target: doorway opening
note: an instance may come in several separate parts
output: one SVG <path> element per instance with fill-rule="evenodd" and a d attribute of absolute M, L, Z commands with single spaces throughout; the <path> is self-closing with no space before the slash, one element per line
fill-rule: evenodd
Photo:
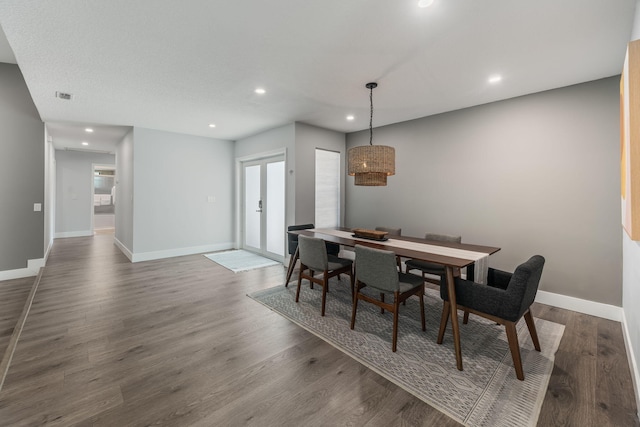
<path fill-rule="evenodd" d="M 92 227 L 94 234 L 113 233 L 115 230 L 115 188 L 116 182 L 115 169 L 115 165 L 93 165 L 92 188 L 92 199 L 93 203 L 92 210 Z"/>

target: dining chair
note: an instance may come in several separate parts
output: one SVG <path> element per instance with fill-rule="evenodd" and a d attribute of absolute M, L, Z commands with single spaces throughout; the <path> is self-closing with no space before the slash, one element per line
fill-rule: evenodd
<path fill-rule="evenodd" d="M 352 270 L 353 261 L 328 254 L 324 240 L 318 238 L 301 235 L 299 235 L 298 239 L 300 263 L 301 263 L 297 286 L 295 302 L 299 302 L 301 284 L 303 279 L 309 280 L 311 288 L 314 283 L 318 284 L 322 286 L 322 292 L 321 315 L 325 316 L 326 295 L 328 291 L 329 283 L 329 279 L 343 273 L 349 275 L 350 281 L 352 298 L 354 293 L 354 276 Z M 321 277 L 317 277 L 317 273 L 321 273 Z"/>
<path fill-rule="evenodd" d="M 377 231 L 384 231 L 388 233 L 388 235 L 393 236 L 400 236 L 401 234 L 401 228 L 392 228 L 381 226 L 375 227 L 376 232 Z M 401 261 L 401 257 L 397 256 L 396 258 L 397 262 L 398 270 L 401 271 L 402 267 Z"/>
<path fill-rule="evenodd" d="M 395 352 L 397 347 L 397 340 L 398 320 L 400 304 L 412 295 L 418 295 L 420 302 L 421 326 L 425 332 L 424 293 L 423 282 L 420 277 L 398 271 L 396 265 L 396 256 L 394 252 L 381 250 L 360 245 L 355 245 L 355 262 L 356 282 L 350 327 L 354 330 L 358 304 L 359 300 L 371 303 L 381 308 L 383 314 L 385 309 L 393 314 L 393 326 L 392 351 Z M 367 293 L 360 292 L 366 287 L 371 288 L 375 293 L 379 293 L 380 300 Z M 393 302 L 385 302 L 385 295 L 393 295 Z"/>
<path fill-rule="evenodd" d="M 445 267 L 439 264 L 413 259 L 412 259 L 405 262 L 405 272 L 408 273 L 412 270 L 420 270 L 422 273 L 422 277 L 424 281 L 439 285 L 442 278 L 446 276 Z M 428 240 L 438 242 L 457 243 L 461 243 L 461 236 L 457 236 L 431 233 L 425 233 L 425 240 Z M 439 276 L 439 279 L 433 279 L 426 276 L 427 274 L 432 275 Z M 459 271 L 455 272 L 459 275 Z"/>
<path fill-rule="evenodd" d="M 291 277 L 297 261 L 293 261 L 293 256 L 295 253 L 298 246 L 298 234 L 287 233 L 288 253 L 291 257 L 289 263 L 285 285 L 285 287 L 288 287 L 288 283 Z M 326 249 L 328 254 L 338 256 L 340 249 L 340 245 L 329 242 L 325 242 Z M 296 231 L 315 228 L 314 224 L 310 223 L 308 224 L 292 225 L 287 227 L 287 231 Z"/>
<path fill-rule="evenodd" d="M 388 233 L 388 235 L 392 235 L 399 236 L 401 235 L 401 228 L 392 228 L 380 226 L 374 228 L 377 231 L 384 231 Z"/>
<path fill-rule="evenodd" d="M 455 277 L 455 287 L 457 308 L 488 319 L 505 326 L 508 341 L 517 377 L 520 381 L 524 379 L 520 350 L 516 329 L 516 324 L 524 316 L 535 349 L 540 352 L 540 346 L 534 321 L 530 308 L 535 299 L 545 260 L 541 255 L 535 255 L 517 267 L 513 273 L 489 268 L 487 285 Z M 443 309 L 437 343 L 442 344 L 443 339 L 449 317 L 458 314 L 451 311 L 446 281 L 443 277 L 440 287 L 441 298 L 443 299 Z"/>

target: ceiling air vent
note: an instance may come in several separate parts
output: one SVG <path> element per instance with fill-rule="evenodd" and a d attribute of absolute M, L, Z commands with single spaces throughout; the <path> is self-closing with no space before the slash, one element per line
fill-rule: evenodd
<path fill-rule="evenodd" d="M 56 91 L 56 97 L 65 100 L 71 100 L 72 98 L 72 94 L 63 92 Z"/>

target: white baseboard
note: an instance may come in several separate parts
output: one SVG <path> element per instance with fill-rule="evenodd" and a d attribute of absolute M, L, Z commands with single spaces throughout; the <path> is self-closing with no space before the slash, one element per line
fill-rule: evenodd
<path fill-rule="evenodd" d="M 37 259 L 27 260 L 27 268 L 17 269 L 12 270 L 0 271 L 0 281 L 6 280 L 10 280 L 29 277 L 37 276 L 38 273 L 41 267 L 44 267 L 45 263 L 45 258 Z"/>
<path fill-rule="evenodd" d="M 633 383 L 638 411 L 637 415 L 640 415 L 640 371 L 636 361 L 637 359 L 633 348 L 631 342 L 630 332 L 626 321 L 626 317 L 623 316 L 622 324 L 625 346 Z"/>
<path fill-rule="evenodd" d="M 91 230 L 86 230 L 82 231 L 64 232 L 55 233 L 55 238 L 63 238 L 82 237 L 86 237 L 93 236 L 94 232 Z"/>
<path fill-rule="evenodd" d="M 590 315 L 621 322 L 623 318 L 623 309 L 620 307 L 577 298 L 538 290 L 535 301 L 539 303 L 545 304 Z"/>
<path fill-rule="evenodd" d="M 140 262 L 188 255 L 212 252 L 223 250 L 233 249 L 236 245 L 232 242 L 227 242 L 225 243 L 199 246 L 173 249 L 157 251 L 137 253 L 133 253 L 130 259 L 133 262 Z"/>
<path fill-rule="evenodd" d="M 114 236 L 114 243 L 118 249 L 120 249 L 127 258 L 128 258 L 131 262 L 133 257 L 133 253 L 121 242 Z"/>

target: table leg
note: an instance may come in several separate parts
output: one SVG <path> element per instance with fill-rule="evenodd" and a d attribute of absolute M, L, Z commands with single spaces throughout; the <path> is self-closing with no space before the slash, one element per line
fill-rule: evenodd
<path fill-rule="evenodd" d="M 446 266 L 446 277 L 449 301 L 451 306 L 450 313 L 453 332 L 454 344 L 456 356 L 457 369 L 461 371 L 463 370 L 461 349 L 459 325 L 457 314 L 457 307 L 455 287 L 453 267 L 449 266 Z"/>
<path fill-rule="evenodd" d="M 291 259 L 288 267 L 287 274 L 285 282 L 285 287 L 288 287 L 288 284 L 290 280 L 294 269 L 297 262 L 299 258 L 299 251 L 297 247 Z"/>

